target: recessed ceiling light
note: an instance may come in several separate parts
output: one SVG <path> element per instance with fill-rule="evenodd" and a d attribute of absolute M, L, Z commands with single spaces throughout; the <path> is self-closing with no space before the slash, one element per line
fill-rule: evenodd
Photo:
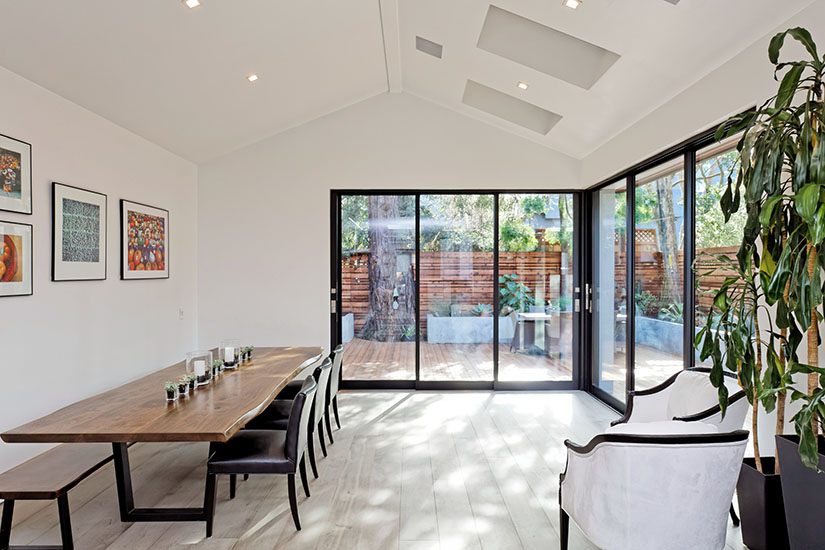
<path fill-rule="evenodd" d="M 251 75 L 247 76 L 247 80 L 250 82 L 255 82 L 259 78 L 257 74 L 249 74 Z"/>
<path fill-rule="evenodd" d="M 519 81 L 516 86 L 522 90 L 526 90 L 529 88 L 529 84 L 523 81 Z"/>
<path fill-rule="evenodd" d="M 183 0 L 183 2 L 186 6 L 190 8 L 194 8 L 200 5 L 200 1 L 198 0 Z"/>
<path fill-rule="evenodd" d="M 573 9 L 577 9 L 580 5 L 582 2 L 582 0 L 563 0 L 563 5 L 569 8 Z"/>

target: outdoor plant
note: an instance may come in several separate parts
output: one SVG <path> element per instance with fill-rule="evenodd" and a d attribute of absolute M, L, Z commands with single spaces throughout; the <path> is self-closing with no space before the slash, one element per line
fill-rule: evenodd
<path fill-rule="evenodd" d="M 401 332 L 400 337 L 401 341 L 410 341 L 414 340 L 415 336 L 415 325 L 406 325 L 408 326 L 403 326 Z"/>
<path fill-rule="evenodd" d="M 646 317 L 651 317 L 656 315 L 659 310 L 660 304 L 660 298 L 648 290 L 644 290 L 635 294 L 635 304 L 636 310 Z"/>
<path fill-rule="evenodd" d="M 676 323 L 683 323 L 684 318 L 683 305 L 682 301 L 669 304 L 667 307 L 663 307 L 659 309 L 658 316 L 660 320 Z"/>
<path fill-rule="evenodd" d="M 492 307 L 490 304 L 486 304 L 478 303 L 477 305 L 472 307 L 471 310 L 472 315 L 482 317 L 488 317 L 492 315 Z"/>
<path fill-rule="evenodd" d="M 822 318 L 825 223 L 825 112 L 823 108 L 823 78 L 825 59 L 821 59 L 808 30 L 797 27 L 778 34 L 769 43 L 769 58 L 777 74 L 783 73 L 777 94 L 757 109 L 733 117 L 717 131 L 717 139 L 743 132 L 738 144 L 741 166 L 736 181 L 729 181 L 720 203 L 726 221 L 742 207 L 747 215 L 743 242 L 732 265 L 735 274 L 728 277 L 714 298 L 714 308 L 720 315 L 721 325 L 716 332 L 706 327 L 696 336 L 704 357 L 713 357 L 712 381 L 719 389 L 721 406 L 728 404 L 722 380 L 722 368 L 735 371 L 754 406 L 754 439 L 756 443 L 756 408 L 760 400 L 767 410 L 777 409 L 777 431 L 781 434 L 787 391 L 793 400 L 803 400 L 803 407 L 793 420 L 800 439 L 799 451 L 805 465 L 817 467 L 817 435 L 825 417 L 825 368 L 818 366 L 819 322 Z M 800 42 L 811 59 L 779 63 L 779 54 L 787 35 Z M 805 331 L 807 335 L 807 361 L 802 363 L 797 354 Z M 807 374 L 805 392 L 795 386 L 792 374 Z M 769 327 L 759 327 L 759 309 L 768 311 Z M 735 311 L 739 318 L 726 323 L 725 316 Z"/>
<path fill-rule="evenodd" d="M 529 311 L 529 306 L 535 305 L 535 301 L 534 297 L 530 295 L 531 289 L 524 284 L 519 282 L 517 274 L 507 274 L 499 276 L 500 290 L 500 306 L 503 310 L 506 306 L 516 311 Z"/>

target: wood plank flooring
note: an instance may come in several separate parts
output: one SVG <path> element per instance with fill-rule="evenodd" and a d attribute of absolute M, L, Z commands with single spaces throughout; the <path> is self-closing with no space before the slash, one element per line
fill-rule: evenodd
<path fill-rule="evenodd" d="M 184 550 L 195 547 L 207 550 L 240 550 L 270 548 L 305 550 L 337 549 L 394 550 L 501 550 L 558 548 L 558 476 L 565 464 L 564 438 L 585 442 L 604 429 L 617 414 L 582 392 L 518 393 L 466 392 L 347 392 L 340 395 L 343 429 L 334 433 L 335 441 L 325 459 L 319 452 L 319 480 L 310 479 L 311 497 L 307 499 L 299 489 L 299 509 L 304 529 L 297 533 L 290 518 L 285 476 L 255 476 L 239 482 L 237 499 L 228 501 L 228 478 L 220 477 L 215 533 L 205 540 L 203 523 L 122 524 L 119 519 L 112 466 L 103 468 L 69 493 L 76 548 L 84 550 Z M 191 444 L 138 444 L 130 450 L 138 506 L 196 506 L 202 499 L 207 445 Z M 16 505 L 12 544 L 53 544 L 59 541 L 55 503 L 23 502 Z M 571 549 L 594 550 L 574 525 L 571 529 Z M 743 550 L 739 530 L 730 526 L 728 550 Z"/>

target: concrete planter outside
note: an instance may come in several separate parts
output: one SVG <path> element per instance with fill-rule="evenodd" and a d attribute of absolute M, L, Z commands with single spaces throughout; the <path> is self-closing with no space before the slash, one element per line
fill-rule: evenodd
<path fill-rule="evenodd" d="M 427 342 L 432 343 L 493 343 L 493 317 L 477 317 L 473 316 L 461 317 L 439 317 L 427 314 Z M 512 340 L 514 332 L 512 321 L 507 317 L 499 317 L 499 341 L 506 344 Z"/>

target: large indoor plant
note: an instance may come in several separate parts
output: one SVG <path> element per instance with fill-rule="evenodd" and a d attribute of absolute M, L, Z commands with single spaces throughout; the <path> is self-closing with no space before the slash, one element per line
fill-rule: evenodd
<path fill-rule="evenodd" d="M 734 369 L 754 406 L 755 465 L 761 474 L 764 470 L 758 447 L 757 408 L 760 401 L 768 411 L 777 408 L 777 474 L 782 469 L 782 489 L 791 548 L 823 547 L 825 528 L 818 516 L 825 505 L 812 507 L 811 496 L 825 495 L 825 475 L 816 474 L 818 430 L 825 412 L 822 382 L 825 370 L 818 366 L 819 321 L 822 307 L 825 224 L 825 132 L 823 109 L 823 70 L 825 66 L 808 31 L 796 28 L 777 34 L 769 44 L 769 58 L 781 80 L 777 94 L 759 108 L 734 117 L 718 131 L 717 138 L 743 131 L 738 147 L 742 166 L 737 180 L 730 183 L 720 205 L 726 218 L 743 206 L 746 210 L 747 218 L 743 241 L 733 266 L 735 275 L 727 278 L 714 299 L 714 309 L 698 340 L 704 357 L 713 357 L 712 377 L 720 392 L 720 404 L 725 407 L 728 395 L 721 382 L 722 368 Z M 795 39 L 806 48 L 811 60 L 779 62 L 779 54 L 787 35 Z M 803 408 L 793 419 L 798 436 L 783 436 L 785 400 L 789 391 L 793 400 L 803 400 Z M 804 364 L 797 357 L 804 330 L 807 334 L 807 360 Z M 803 392 L 794 385 L 794 374 L 807 374 Z M 768 327 L 758 325 L 761 319 L 767 320 Z M 804 470 L 802 463 L 815 469 Z"/>

